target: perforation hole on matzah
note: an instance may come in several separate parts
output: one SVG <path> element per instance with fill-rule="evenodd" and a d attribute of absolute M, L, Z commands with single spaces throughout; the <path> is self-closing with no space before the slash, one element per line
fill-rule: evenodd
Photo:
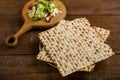
<path fill-rule="evenodd" d="M 51 57 L 53 61 L 62 75 L 63 76 L 65 76 L 81 69 L 91 65 L 97 62 L 105 59 L 109 57 L 114 54 L 109 48 L 110 48 L 107 44 L 101 43 L 102 42 L 98 40 L 96 36 L 98 36 L 99 35 L 95 35 L 94 30 L 93 31 L 89 25 L 81 25 L 81 24 L 78 18 L 75 23 L 69 23 L 68 26 L 61 25 L 63 26 L 57 26 L 51 29 L 46 31 L 39 34 L 40 35 L 40 39 L 43 43 L 43 45 L 45 45 L 46 50 Z M 63 33 L 61 34 L 63 35 L 55 36 L 60 33 L 59 32 Z M 53 38 L 53 33 L 52 36 L 50 32 L 54 32 L 54 36 Z M 80 35 L 81 33 L 81 31 L 83 36 L 83 32 L 85 37 L 83 38 L 84 37 Z M 76 26 L 78 23 L 80 27 L 76 27 Z M 52 43 L 53 42 L 58 44 L 56 45 L 55 43 L 54 46 Z M 106 48 L 106 51 L 102 49 L 102 48 Z M 46 38 L 42 36 L 46 36 L 47 39 L 43 39 Z M 82 31 L 81 30 L 81 29 L 85 31 L 84 32 Z M 49 41 L 45 41 L 45 40 L 49 40 Z M 61 29 L 61 31 L 58 30 Z M 51 40 L 52 38 L 52 42 L 50 40 Z M 72 26 L 73 24 L 74 26 Z"/>

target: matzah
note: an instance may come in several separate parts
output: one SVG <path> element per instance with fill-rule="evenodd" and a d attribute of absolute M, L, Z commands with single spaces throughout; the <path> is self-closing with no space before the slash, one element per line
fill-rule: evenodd
<path fill-rule="evenodd" d="M 114 53 L 110 47 L 108 45 L 103 42 L 100 42 L 103 40 L 98 40 L 99 35 L 96 32 L 95 34 L 95 30 L 91 28 L 89 24 L 84 24 L 84 21 L 88 21 L 84 18 L 82 19 L 77 19 L 72 22 L 68 23 L 69 24 L 67 26 L 65 26 L 63 21 L 63 25 L 58 25 L 55 27 L 51 29 L 40 33 L 39 36 L 39 37 L 43 44 L 45 48 L 45 49 L 48 53 L 57 67 L 62 76 L 67 76 L 67 75 L 79 70 L 87 67 L 95 63 L 105 59 L 113 55 Z M 78 27 L 79 26 L 81 27 Z"/>
<path fill-rule="evenodd" d="M 37 59 L 40 60 L 48 62 L 52 62 L 51 63 L 53 62 L 51 58 L 50 59 L 50 55 L 44 50 L 44 48 L 41 50 L 40 51 L 38 55 L 37 54 Z M 106 40 L 110 34 L 110 31 L 109 30 L 97 27 L 92 27 L 97 31 L 95 32 L 99 33 L 101 39 L 102 37 L 103 41 L 107 41 Z M 95 65 L 91 65 L 93 66 L 90 66 L 86 68 L 79 70 L 81 71 L 85 71 L 89 72 L 93 70 Z M 59 22 L 59 24 L 60 24 L 60 23 Z M 64 23 L 64 25 L 65 25 L 65 24 Z"/>
<path fill-rule="evenodd" d="M 108 38 L 110 34 L 110 30 L 108 30 L 103 28 L 95 27 L 96 26 L 93 27 L 97 33 L 102 37 L 99 38 L 102 38 L 104 42 L 105 42 L 107 38 Z"/>

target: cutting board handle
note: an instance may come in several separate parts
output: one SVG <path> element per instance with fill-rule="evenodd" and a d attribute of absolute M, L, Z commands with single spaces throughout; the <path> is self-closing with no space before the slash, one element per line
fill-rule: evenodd
<path fill-rule="evenodd" d="M 6 45 L 9 47 L 14 47 L 18 44 L 18 40 L 23 34 L 32 29 L 32 25 L 30 23 L 28 24 L 29 23 L 24 23 L 20 30 L 15 34 L 7 37 L 5 41 Z"/>

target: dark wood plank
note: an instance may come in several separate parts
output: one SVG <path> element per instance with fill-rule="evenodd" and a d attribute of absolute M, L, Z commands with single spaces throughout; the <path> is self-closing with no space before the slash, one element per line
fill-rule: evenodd
<path fill-rule="evenodd" d="M 82 15 L 89 14 L 120 14 L 120 0 L 74 0 L 76 1 L 72 0 L 67 1 L 69 0 L 60 0 L 66 5 L 68 13 L 66 14 L 71 15 L 75 15 L 84 14 Z M 17 15 L 19 14 L 20 16 L 23 6 L 26 5 L 24 4 L 30 0 L 15 1 L 17 0 L 0 0 L 0 15 Z"/>
<path fill-rule="evenodd" d="M 27 33 L 20 38 L 19 43 L 17 47 L 13 48 L 12 49 L 7 47 L 4 42 L 6 37 L 13 34 L 18 31 L 21 26 L 22 26 L 23 22 L 22 18 L 20 17 L 22 16 L 0 16 L 0 26 L 1 24 L 0 31 L 0 54 L 35 54 L 35 56 L 38 52 L 38 50 L 39 42 L 40 42 L 37 36 L 38 32 L 40 32 L 40 30 L 33 30 Z M 92 26 L 97 26 L 111 30 L 111 34 L 107 41 L 107 42 L 113 49 L 116 53 L 120 53 L 120 46 L 117 44 L 120 44 L 120 25 L 119 20 L 120 22 L 120 16 L 67 16 L 66 18 L 67 20 L 71 20 L 77 18 L 83 17 L 87 17 L 90 22 Z"/>
<path fill-rule="evenodd" d="M 30 0 L 23 0 L 19 1 L 13 0 L 0 0 L 0 15 L 20 15 L 23 7 L 25 4 L 25 3 L 29 1 Z"/>
<path fill-rule="evenodd" d="M 93 15 L 100 14 L 120 14 L 120 9 L 119 11 L 120 7 L 119 9 L 120 5 L 120 1 L 118 0 L 79 0 L 73 1 L 75 0 L 68 0 L 70 1 L 66 0 L 62 0 L 66 6 L 68 11 L 68 15 L 78 15 L 83 14 L 84 15 L 95 14 Z"/>
<path fill-rule="evenodd" d="M 120 59 L 120 55 L 115 55 L 106 60 L 103 61 L 96 64 L 96 66 L 93 72 L 88 73 L 86 72 L 76 72 L 64 78 L 62 78 L 57 69 L 56 69 L 49 65 L 45 62 L 40 61 L 36 60 L 35 56 L 31 55 L 25 55 L 27 56 L 21 55 L 14 55 L 16 56 L 12 55 L 14 56 L 0 56 L 0 79 L 5 80 L 5 79 L 10 80 L 60 80 L 58 79 L 63 80 L 81 80 L 79 79 L 86 80 L 116 80 L 120 79 L 120 70 L 119 65 L 120 67 L 120 61 L 119 63 Z"/>

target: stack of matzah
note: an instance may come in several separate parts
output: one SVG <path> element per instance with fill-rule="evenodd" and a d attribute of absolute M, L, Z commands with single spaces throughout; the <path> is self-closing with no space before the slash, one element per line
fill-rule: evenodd
<path fill-rule="evenodd" d="M 113 55 L 114 53 L 110 47 L 106 44 L 104 43 L 108 37 L 110 33 L 110 31 L 102 28 L 95 27 L 91 27 L 90 24 L 86 18 L 80 18 L 72 21 L 61 20 L 59 24 L 56 26 L 46 31 L 39 33 L 39 37 L 41 41 L 44 46 L 41 51 L 37 56 L 37 59 L 49 62 L 54 63 L 54 66 L 58 69 L 62 76 L 66 76 L 74 72 L 79 71 L 91 71 L 94 69 L 95 63 L 103 60 Z"/>

